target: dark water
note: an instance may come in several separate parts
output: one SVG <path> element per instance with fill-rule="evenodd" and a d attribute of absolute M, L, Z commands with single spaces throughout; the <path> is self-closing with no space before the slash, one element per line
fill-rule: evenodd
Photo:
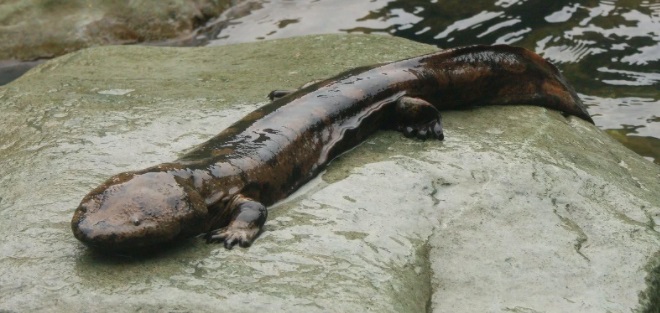
<path fill-rule="evenodd" d="M 479 0 L 446 0 L 426 1 L 414 0 L 380 1 L 331 0 L 273 1 L 266 2 L 253 1 L 225 17 L 229 22 L 215 33 L 211 45 L 234 43 L 309 34 L 346 32 L 357 33 L 386 33 L 445 48 L 465 45 L 502 43 L 522 46 L 535 51 L 556 64 L 573 84 L 594 117 L 596 124 L 625 145 L 643 156 L 660 164 L 660 1 L 619 1 Z"/>

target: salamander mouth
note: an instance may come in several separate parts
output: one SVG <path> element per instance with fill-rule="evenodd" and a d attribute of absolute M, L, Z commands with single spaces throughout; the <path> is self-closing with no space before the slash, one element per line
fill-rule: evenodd
<path fill-rule="evenodd" d="M 112 225 L 104 221 L 92 223 L 84 219 L 78 223 L 73 225 L 73 232 L 76 238 L 88 246 L 96 250 L 103 251 L 133 251 L 147 247 L 154 246 L 174 240 L 180 236 L 180 228 L 173 223 L 167 225 L 150 223 L 154 225 L 144 224 L 138 226 L 130 227 L 131 225 L 122 226 Z"/>

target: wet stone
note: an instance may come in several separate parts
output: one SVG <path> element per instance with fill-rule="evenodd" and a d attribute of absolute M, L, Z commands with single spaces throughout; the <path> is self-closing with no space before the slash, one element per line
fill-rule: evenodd
<path fill-rule="evenodd" d="M 271 209 L 265 232 L 251 248 L 227 250 L 194 237 L 150 256 L 102 255 L 91 252 L 73 237 L 69 224 L 74 209 L 87 192 L 113 174 L 174 160 L 188 149 L 204 141 L 261 105 L 270 90 L 293 88 L 351 67 L 394 60 L 433 51 L 433 47 L 384 36 L 350 35 L 323 35 L 208 48 L 106 47 L 87 49 L 50 60 L 0 89 L 0 111 L 4 112 L 0 136 L 0 299 L 0 311 L 70 311 L 313 312 L 622 312 L 658 308 L 659 239 L 657 222 L 660 210 L 660 167 L 632 153 L 591 124 L 537 107 L 495 107 L 444 113 L 445 141 L 415 141 L 395 132 L 381 131 L 333 162 L 324 173 Z"/>

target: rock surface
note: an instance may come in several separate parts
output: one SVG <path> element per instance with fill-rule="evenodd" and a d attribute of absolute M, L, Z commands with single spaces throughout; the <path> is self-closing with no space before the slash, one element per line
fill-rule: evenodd
<path fill-rule="evenodd" d="M 189 35 L 197 27 L 210 18 L 218 15 L 229 6 L 231 0 L 149 0 L 127 1 L 81 0 L 54 1 L 50 0 L 5 0 L 0 3 L 0 60 L 12 59 L 28 61 L 40 58 L 49 58 L 91 46 L 110 44 L 123 44 L 164 40 Z"/>
<path fill-rule="evenodd" d="M 105 256 L 90 252 L 73 238 L 69 224 L 74 209 L 84 194 L 112 174 L 175 159 L 184 150 L 207 139 L 264 102 L 265 95 L 275 88 L 291 88 L 354 66 L 393 60 L 432 51 L 432 47 L 390 37 L 327 35 L 207 48 L 105 47 L 83 50 L 46 62 L 0 90 L 0 109 L 3 113 L 0 144 L 0 311 L 229 312 L 556 312 L 624 312 L 657 310 L 660 263 L 660 168 L 623 147 L 591 124 L 537 107 L 495 107 L 445 113 L 446 141 L 412 141 L 397 133 L 382 131 L 331 164 L 326 172 L 272 210 L 266 231 L 251 248 L 228 251 L 194 238 L 151 257 Z"/>

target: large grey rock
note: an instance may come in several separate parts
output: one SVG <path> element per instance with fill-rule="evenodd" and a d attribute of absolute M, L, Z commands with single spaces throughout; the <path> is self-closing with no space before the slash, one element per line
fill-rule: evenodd
<path fill-rule="evenodd" d="M 658 309 L 658 271 L 660 244 L 660 167 L 630 152 L 589 123 L 537 107 L 495 107 L 445 113 L 447 139 L 443 142 L 410 140 L 395 132 L 380 132 L 331 164 L 326 172 L 272 210 L 266 231 L 251 248 L 230 251 L 192 239 L 147 259 L 127 256 L 109 257 L 92 253 L 74 239 L 68 226 L 73 210 L 85 193 L 112 174 L 175 159 L 182 151 L 207 139 L 261 104 L 270 89 L 294 87 L 353 66 L 392 60 L 431 51 L 431 47 L 385 36 L 331 36 L 297 38 L 233 46 L 198 48 L 109 47 L 84 50 L 49 61 L 0 90 L 0 159 L 0 311 L 56 311 L 312 312 L 624 312 Z"/>

